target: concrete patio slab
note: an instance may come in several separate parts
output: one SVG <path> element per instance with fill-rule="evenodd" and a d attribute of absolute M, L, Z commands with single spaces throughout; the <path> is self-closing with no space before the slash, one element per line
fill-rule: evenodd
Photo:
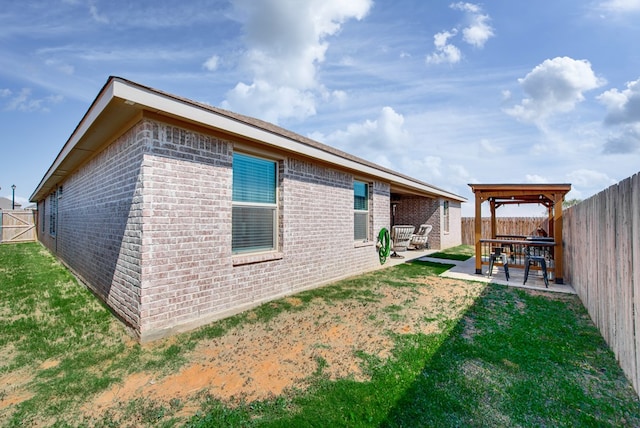
<path fill-rule="evenodd" d="M 454 267 L 441 274 L 442 277 L 498 284 L 513 287 L 543 291 L 557 292 L 571 294 L 577 294 L 570 284 L 557 284 L 550 279 L 548 288 L 545 287 L 544 281 L 540 271 L 531 271 L 527 280 L 527 284 L 523 285 L 524 277 L 524 269 L 510 268 L 510 280 L 507 282 L 502 266 L 495 266 L 491 276 L 487 276 L 488 266 L 483 266 L 483 275 L 475 274 L 475 256 L 465 261 L 448 260 L 423 256 L 419 260 L 448 264 L 454 264 Z"/>

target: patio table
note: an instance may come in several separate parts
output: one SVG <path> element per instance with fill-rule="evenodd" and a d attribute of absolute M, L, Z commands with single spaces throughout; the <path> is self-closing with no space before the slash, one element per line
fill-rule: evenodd
<path fill-rule="evenodd" d="M 523 240 L 505 239 L 481 239 L 480 241 L 482 248 L 482 259 L 481 263 L 485 265 L 490 264 L 490 255 L 493 253 L 492 248 L 499 247 L 504 248 L 508 256 L 510 268 L 525 268 L 525 249 L 528 249 L 531 254 L 542 255 L 548 258 L 551 263 L 553 260 L 554 249 L 556 242 L 551 238 L 531 237 Z M 551 268 L 550 263 L 547 263 L 547 268 Z"/>

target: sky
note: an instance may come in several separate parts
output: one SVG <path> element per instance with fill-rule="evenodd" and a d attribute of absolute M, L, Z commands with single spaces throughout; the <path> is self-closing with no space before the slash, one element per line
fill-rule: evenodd
<path fill-rule="evenodd" d="M 0 21 L 0 196 L 12 198 L 11 185 L 16 184 L 15 199 L 24 205 L 111 74 L 203 103 L 259 118 L 467 198 L 462 215 L 473 216 L 475 202 L 468 183 L 571 183 L 572 189 L 566 198 L 583 200 L 640 171 L 640 0 L 488 0 L 481 2 L 426 0 L 196 0 L 179 2 L 164 0 L 26 0 L 2 3 Z M 544 209 L 537 205 L 501 207 L 500 215 L 543 215 Z"/>

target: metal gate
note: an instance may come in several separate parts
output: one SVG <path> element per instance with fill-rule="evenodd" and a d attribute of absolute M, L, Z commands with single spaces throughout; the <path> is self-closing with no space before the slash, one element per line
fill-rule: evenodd
<path fill-rule="evenodd" d="M 31 242 L 36 241 L 36 210 L 0 210 L 0 243 Z"/>

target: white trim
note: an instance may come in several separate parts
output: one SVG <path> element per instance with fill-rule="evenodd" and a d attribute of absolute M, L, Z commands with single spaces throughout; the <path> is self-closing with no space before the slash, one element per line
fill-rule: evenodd
<path fill-rule="evenodd" d="M 467 200 L 455 194 L 421 184 L 397 175 L 339 156 L 268 131 L 215 113 L 187 102 L 170 98 L 143 88 L 135 87 L 114 79 L 113 86 L 113 95 L 147 107 L 152 110 L 158 110 L 208 126 L 216 128 L 284 150 L 297 153 L 348 169 L 354 170 L 411 188 L 460 201 Z"/>
<path fill-rule="evenodd" d="M 43 186 L 54 174 L 58 169 L 62 163 L 69 155 L 79 142 L 82 137 L 97 118 L 105 109 L 113 97 L 113 85 L 105 88 L 104 93 L 96 101 L 79 124 L 69 139 L 65 144 L 34 192 L 32 197 L 41 190 Z"/>
<path fill-rule="evenodd" d="M 262 144 L 286 151 L 292 152 L 355 172 L 359 175 L 365 175 L 420 193 L 427 193 L 434 196 L 438 196 L 465 203 L 466 198 L 385 170 L 309 145 L 234 118 L 229 117 L 191 102 L 158 92 L 119 78 L 111 78 L 109 80 L 60 152 L 32 195 L 31 200 L 49 186 L 55 186 L 57 182 L 52 182 L 55 174 L 64 175 L 70 171 L 57 171 L 62 164 L 85 136 L 90 127 L 112 102 L 121 102 L 130 108 L 138 106 L 143 109 L 171 116 L 240 136 L 245 139 L 250 139 Z"/>

